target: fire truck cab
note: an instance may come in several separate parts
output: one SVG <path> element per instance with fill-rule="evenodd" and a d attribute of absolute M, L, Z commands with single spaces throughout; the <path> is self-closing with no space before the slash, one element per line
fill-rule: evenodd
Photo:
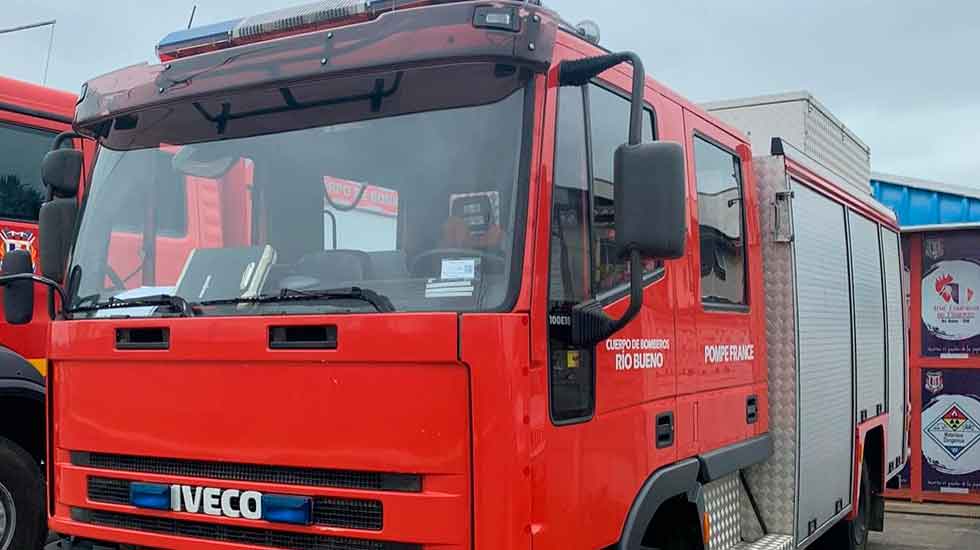
<path fill-rule="evenodd" d="M 65 294 L 51 334 L 49 503 L 51 528 L 68 536 L 56 548 L 398 549 L 802 548 L 833 529 L 862 548 L 885 472 L 856 451 L 864 433 L 849 414 L 831 435 L 841 451 L 826 464 L 846 464 L 846 481 L 814 497 L 813 516 L 753 535 L 741 515 L 764 524 L 769 507 L 794 507 L 801 493 L 757 495 L 740 474 L 766 464 L 779 440 L 772 432 L 763 233 L 752 151 L 745 137 L 650 78 L 635 54 L 610 52 L 536 2 L 383 1 L 324 3 L 173 33 L 158 46 L 161 65 L 140 65 L 88 81 L 81 93 L 74 129 L 100 144 L 77 230 L 67 246 L 47 251 L 62 262 L 47 273 Z M 75 217 L 74 189 L 53 178 L 55 200 L 45 204 L 53 220 Z M 68 182 L 82 164 L 73 151 L 54 151 L 44 163 Z M 885 213 L 831 192 L 835 204 L 873 216 L 872 226 L 894 226 Z M 851 412 L 849 392 L 838 401 Z"/>
<path fill-rule="evenodd" d="M 0 427 L 0 548 L 36 548 L 46 529 L 42 468 L 45 458 L 45 377 L 47 369 L 48 318 L 45 314 L 24 325 L 0 324 L 0 418 L 4 419 Z M 0 76 L 0 265 L 12 251 L 23 251 L 25 270 L 37 270 L 39 257 L 38 213 L 46 197 L 41 175 L 41 162 L 57 135 L 70 129 L 76 97 L 72 94 Z M 42 287 L 31 289 L 28 282 L 26 289 L 38 308 L 47 308 L 47 291 Z"/>

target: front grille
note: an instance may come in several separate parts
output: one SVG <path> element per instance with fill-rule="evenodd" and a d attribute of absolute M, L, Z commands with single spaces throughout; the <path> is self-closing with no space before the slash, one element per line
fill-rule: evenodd
<path fill-rule="evenodd" d="M 383 506 L 381 501 L 328 497 L 313 497 L 312 519 L 314 524 L 340 528 L 380 531 L 383 526 Z M 123 505 L 130 505 L 130 480 L 91 476 L 87 479 L 88 499 L 93 502 Z"/>
<path fill-rule="evenodd" d="M 100 453 L 74 452 L 70 453 L 72 465 L 101 469 L 165 475 L 288 485 L 401 492 L 421 492 L 421 475 L 289 467 L 278 466 L 146 457 Z"/>
<path fill-rule="evenodd" d="M 107 527 L 200 539 L 290 550 L 421 550 L 421 545 L 413 544 L 389 542 L 258 529 L 249 527 L 232 526 L 166 518 L 152 517 L 96 510 L 74 508 L 70 511 L 72 519 L 78 522 Z"/>
<path fill-rule="evenodd" d="M 382 529 L 383 519 L 383 510 L 381 501 L 371 500 L 359 500 L 335 498 L 315 497 L 313 503 L 313 520 L 314 524 L 345 528 L 378 531 Z"/>
<path fill-rule="evenodd" d="M 129 505 L 130 499 L 130 481 L 126 480 L 96 477 L 89 477 L 87 481 L 88 487 L 87 489 L 88 499 L 95 502 Z"/>

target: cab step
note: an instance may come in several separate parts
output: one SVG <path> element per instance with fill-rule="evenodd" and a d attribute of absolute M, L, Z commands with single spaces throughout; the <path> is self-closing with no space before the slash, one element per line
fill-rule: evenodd
<path fill-rule="evenodd" d="M 794 548 L 793 543 L 793 538 L 788 535 L 768 535 L 754 542 L 742 542 L 733 547 L 732 550 L 791 550 Z"/>

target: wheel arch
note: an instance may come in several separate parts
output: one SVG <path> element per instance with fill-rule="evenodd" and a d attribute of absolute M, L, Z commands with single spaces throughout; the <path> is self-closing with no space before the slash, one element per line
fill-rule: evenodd
<path fill-rule="evenodd" d="M 701 486 L 699 480 L 700 464 L 697 458 L 690 458 L 664 467 L 656 471 L 646 480 L 633 503 L 627 516 L 619 543 L 615 546 L 616 550 L 634 550 L 640 546 L 654 517 L 665 503 L 682 495 L 697 492 Z"/>
<path fill-rule="evenodd" d="M 862 424 L 858 427 L 856 441 L 857 451 L 854 468 L 854 476 L 852 503 L 852 509 L 846 519 L 850 521 L 854 520 L 859 512 L 860 499 L 865 496 L 869 505 L 869 513 L 868 522 L 870 530 L 879 532 L 883 530 L 884 524 L 884 496 L 886 469 L 886 437 L 887 415 Z M 862 495 L 862 477 L 866 467 L 870 488 L 870 494 Z"/>
<path fill-rule="evenodd" d="M 655 472 L 648 478 L 635 498 L 625 522 L 620 542 L 614 547 L 618 550 L 636 550 L 657 518 L 664 519 L 657 514 L 663 510 L 668 518 L 676 518 L 677 514 L 689 513 L 688 507 L 693 508 L 697 528 L 703 539 L 702 517 L 705 511 L 703 486 L 736 473 L 747 467 L 763 462 L 773 454 L 773 442 L 770 434 L 767 433 L 663 467 Z"/>
<path fill-rule="evenodd" d="M 40 464 L 45 458 L 45 391 L 44 378 L 36 368 L 26 359 L 8 348 L 0 346 L 0 418 L 14 419 L 14 421 L 0 423 L 0 436 L 7 438 L 24 449 Z"/>

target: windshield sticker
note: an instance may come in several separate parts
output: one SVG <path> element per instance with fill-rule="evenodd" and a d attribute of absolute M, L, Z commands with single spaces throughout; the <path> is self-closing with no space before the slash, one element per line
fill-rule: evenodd
<path fill-rule="evenodd" d="M 443 259 L 441 265 L 441 280 L 471 280 L 476 278 L 476 271 L 477 259 L 469 258 L 471 259 Z"/>
<path fill-rule="evenodd" d="M 622 371 L 654 369 L 662 369 L 665 364 L 665 351 L 670 350 L 670 341 L 666 339 L 640 339 L 619 338 L 607 340 L 605 346 L 606 350 L 615 352 L 615 371 Z"/>
<path fill-rule="evenodd" d="M 427 282 L 426 289 L 426 298 L 443 298 L 466 297 L 472 297 L 474 293 L 474 288 L 472 280 L 449 281 L 432 279 Z"/>

